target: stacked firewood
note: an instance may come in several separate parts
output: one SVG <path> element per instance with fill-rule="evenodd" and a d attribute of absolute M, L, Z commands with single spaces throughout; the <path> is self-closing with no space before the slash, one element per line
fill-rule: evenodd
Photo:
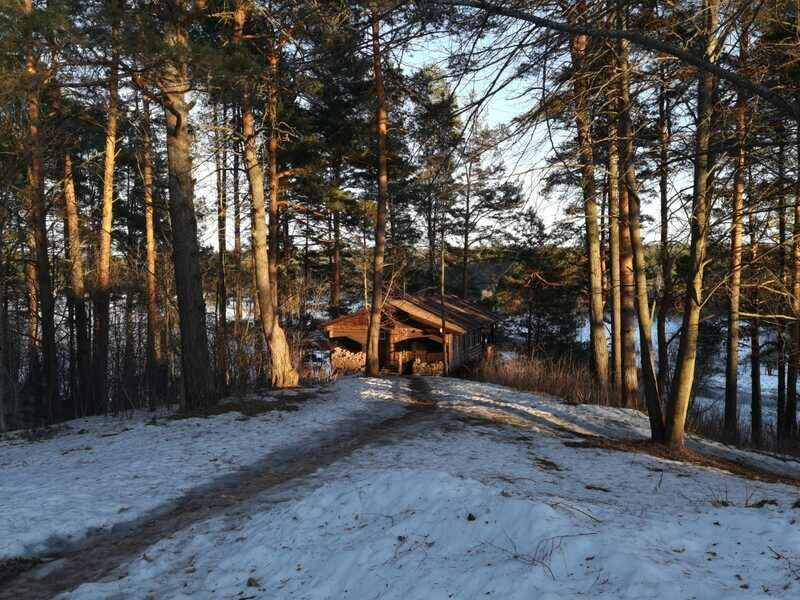
<path fill-rule="evenodd" d="M 331 353 L 331 368 L 334 373 L 343 374 L 355 373 L 359 372 L 365 367 L 366 361 L 366 356 L 364 352 L 351 352 L 343 348 L 335 347 Z"/>
<path fill-rule="evenodd" d="M 442 361 L 430 362 L 432 363 L 424 362 L 419 358 L 416 358 L 412 365 L 412 373 L 418 375 L 442 375 L 444 372 L 444 364 Z"/>

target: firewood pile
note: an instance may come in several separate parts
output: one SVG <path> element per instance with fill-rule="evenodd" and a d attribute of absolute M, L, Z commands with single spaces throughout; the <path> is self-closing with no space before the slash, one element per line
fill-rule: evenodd
<path fill-rule="evenodd" d="M 424 362 L 419 358 L 416 358 L 412 365 L 412 373 L 416 375 L 442 375 L 444 372 L 444 364 L 442 361 L 430 362 L 432 363 Z"/>
<path fill-rule="evenodd" d="M 330 360 L 331 364 L 331 368 L 334 373 L 343 374 L 356 373 L 360 371 L 365 367 L 366 361 L 366 356 L 364 352 L 351 352 L 343 348 L 337 347 L 332 350 Z"/>

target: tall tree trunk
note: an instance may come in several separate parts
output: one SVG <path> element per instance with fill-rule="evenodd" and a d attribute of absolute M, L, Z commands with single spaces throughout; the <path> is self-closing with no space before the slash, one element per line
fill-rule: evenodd
<path fill-rule="evenodd" d="M 746 156 L 746 125 L 745 121 L 746 101 L 745 95 L 739 92 L 736 109 L 736 153 L 730 246 L 729 269 L 730 273 L 726 371 L 724 430 L 726 439 L 732 442 L 737 441 L 739 434 L 739 424 L 737 386 L 738 380 L 739 326 L 742 260 L 742 249 Z M 746 52 L 746 33 L 742 36 L 740 53 Z"/>
<path fill-rule="evenodd" d="M 787 266 L 786 255 L 786 205 L 784 181 L 785 175 L 785 149 L 783 143 L 779 143 L 778 154 L 778 209 L 778 231 L 779 239 L 778 254 L 779 270 L 781 286 L 788 292 Z M 786 385 L 786 369 L 785 352 L 786 330 L 784 319 L 780 319 L 777 326 L 777 401 L 776 411 L 777 415 L 777 423 L 776 432 L 778 439 L 783 438 L 785 431 Z M 781 302 L 782 308 L 788 308 L 788 302 Z M 779 138 L 783 138 L 783 132 L 779 130 Z"/>
<path fill-rule="evenodd" d="M 7 351 L 8 342 L 7 331 L 5 325 L 5 320 L 0 313 L 0 434 L 4 433 L 8 430 L 6 393 L 7 383 Z M 5 265 L 2 254 L 0 256 L 0 312 L 1 314 L 6 303 L 6 293 L 7 293 Z M 4 249 L 0 247 L 0 253 Z"/>
<path fill-rule="evenodd" d="M 628 225 L 632 256 L 633 276 L 635 283 L 636 304 L 639 327 L 639 339 L 641 366 L 647 410 L 651 428 L 651 436 L 654 441 L 665 442 L 665 428 L 653 355 L 652 325 L 648 294 L 644 246 L 641 237 L 641 213 L 637 182 L 634 165 L 634 136 L 631 116 L 630 81 L 631 70 L 627 40 L 621 40 L 619 44 L 619 55 L 621 75 L 620 109 L 621 127 L 624 144 L 622 154 L 622 168 L 625 187 L 621 195 L 628 195 Z M 627 27 L 627 16 L 621 13 L 620 20 L 623 27 Z"/>
<path fill-rule="evenodd" d="M 225 393 L 228 387 L 227 342 L 227 297 L 225 267 L 226 263 L 227 211 L 227 152 L 219 127 L 226 127 L 227 107 L 223 107 L 222 122 L 218 120 L 218 110 L 215 104 L 214 114 L 217 130 L 215 137 L 215 150 L 217 197 L 217 239 L 218 243 L 217 272 L 217 367 L 220 393 Z"/>
<path fill-rule="evenodd" d="M 334 208 L 333 213 L 333 245 L 331 257 L 331 290 L 330 298 L 331 310 L 334 317 L 338 316 L 341 299 L 341 217 L 339 208 Z"/>
<path fill-rule="evenodd" d="M 155 210 L 153 192 L 153 156 L 150 125 L 149 101 L 143 97 L 142 116 L 143 180 L 144 194 L 145 240 L 146 270 L 145 276 L 146 290 L 147 332 L 147 383 L 148 405 L 151 410 L 155 409 L 156 404 L 166 387 L 166 366 L 163 361 L 161 342 L 161 320 L 158 304 L 157 281 L 157 247 L 155 229 Z"/>
<path fill-rule="evenodd" d="M 283 388 L 296 386 L 299 380 L 298 372 L 294 369 L 288 342 L 277 316 L 277 296 L 270 270 L 277 259 L 277 209 L 279 180 L 277 169 L 277 110 L 278 58 L 274 40 L 268 59 L 271 77 L 267 108 L 271 126 L 269 143 L 271 187 L 270 192 L 270 237 L 268 249 L 264 192 L 264 174 L 258 159 L 255 120 L 252 109 L 251 89 L 245 89 L 242 94 L 241 121 L 245 163 L 252 204 L 251 217 L 252 221 L 251 232 L 254 273 L 262 331 L 270 350 L 272 386 Z M 234 43 L 238 45 L 242 41 L 248 8 L 242 0 L 236 0 L 234 15 Z"/>
<path fill-rule="evenodd" d="M 237 365 L 240 370 L 244 368 L 244 348 L 241 329 L 243 315 L 242 274 L 241 218 L 241 204 L 239 183 L 240 172 L 239 159 L 241 148 L 238 138 L 238 134 L 241 130 L 240 117 L 240 111 L 237 106 L 234 113 L 234 127 L 236 134 L 233 155 L 233 199 L 234 221 L 234 245 L 233 249 L 234 271 L 234 336 L 236 340 L 237 356 Z M 237 377 L 237 386 L 240 381 L 241 373 Z"/>
<path fill-rule="evenodd" d="M 794 220 L 793 229 L 792 254 L 792 285 L 791 304 L 793 319 L 791 326 L 791 349 L 789 359 L 785 416 L 785 431 L 788 436 L 796 436 L 798 427 L 797 420 L 797 407 L 798 399 L 797 388 L 798 368 L 800 360 L 800 120 L 798 120 L 796 130 L 797 153 L 796 157 L 797 171 L 795 182 Z M 798 33 L 800 33 L 800 19 L 798 25 Z"/>
<path fill-rule="evenodd" d="M 372 293 L 367 341 L 366 363 L 366 373 L 370 376 L 378 376 L 380 369 L 379 347 L 380 341 L 381 315 L 383 303 L 383 273 L 385 246 L 385 217 L 388 194 L 387 158 L 386 154 L 387 116 L 385 105 L 385 96 L 382 75 L 382 62 L 380 44 L 380 23 L 378 10 L 373 6 L 371 14 L 373 58 L 377 103 L 376 113 L 377 129 L 378 187 L 373 264 Z"/>
<path fill-rule="evenodd" d="M 760 378 L 761 370 L 760 352 L 761 348 L 760 335 L 760 321 L 758 317 L 753 317 L 750 323 L 751 367 L 751 443 L 757 447 L 761 445 L 762 439 L 762 413 L 761 382 Z M 751 279 L 753 312 L 759 314 L 759 284 L 756 279 L 758 264 L 758 241 L 757 226 L 755 215 L 751 212 L 749 219 L 751 253 L 750 258 L 750 275 Z M 751 182 L 748 192 L 749 200 L 753 201 Z"/>
<path fill-rule="evenodd" d="M 465 166 L 465 178 L 466 182 L 465 193 L 464 224 L 462 254 L 462 298 L 466 299 L 468 294 L 468 278 L 469 252 L 470 209 L 472 181 L 472 174 L 471 163 Z"/>
<path fill-rule="evenodd" d="M 638 372 L 636 362 L 635 331 L 635 284 L 633 268 L 633 259 L 629 223 L 629 195 L 622 179 L 623 184 L 619 192 L 620 248 L 620 270 L 622 369 L 621 406 L 628 408 L 638 408 Z"/>
<path fill-rule="evenodd" d="M 71 153 L 66 151 L 64 157 L 64 179 L 63 184 L 68 255 L 68 285 L 67 292 L 73 307 L 75 326 L 77 374 L 77 387 L 75 395 L 76 413 L 81 416 L 90 414 L 91 378 L 91 352 L 85 296 L 85 289 L 79 214 L 73 172 Z"/>
<path fill-rule="evenodd" d="M 581 182 L 583 193 L 585 213 L 586 243 L 588 258 L 590 323 L 593 371 L 598 383 L 604 391 L 608 390 L 608 351 L 606 342 L 604 318 L 600 237 L 594 173 L 594 163 L 589 108 L 589 90 L 586 81 L 587 74 L 585 65 L 588 40 L 587 35 L 576 35 L 571 38 L 570 47 L 573 70 L 574 105 L 581 169 Z M 585 5 L 582 10 L 576 12 L 582 13 L 585 9 Z"/>
<path fill-rule="evenodd" d="M 618 139 L 618 118 L 616 86 L 611 85 L 611 97 L 608 102 L 609 107 L 608 126 L 608 181 L 609 243 L 611 318 L 612 352 L 612 362 L 613 368 L 611 390 L 614 404 L 620 404 L 622 400 L 623 355 L 622 332 L 622 307 L 620 267 L 620 211 Z"/>
<path fill-rule="evenodd" d="M 331 209 L 331 218 L 329 222 L 332 227 L 331 235 L 332 239 L 332 245 L 330 255 L 330 311 L 333 317 L 338 316 L 341 299 L 341 212 L 338 200 L 334 200 Z M 338 196 L 341 183 L 341 164 L 338 159 L 334 162 L 332 181 L 335 192 Z"/>
<path fill-rule="evenodd" d="M 269 275 L 269 262 L 267 245 L 266 214 L 263 189 L 264 180 L 262 171 L 258 160 L 254 116 L 246 92 L 242 107 L 242 123 L 244 142 L 244 155 L 253 210 L 252 237 L 256 284 L 261 315 L 262 330 L 269 346 L 272 371 L 272 384 L 277 387 L 291 387 L 297 385 L 298 377 L 293 367 L 287 341 L 284 333 L 277 321 L 273 303 L 274 296 Z"/>
<path fill-rule="evenodd" d="M 703 279 L 706 257 L 711 199 L 708 195 L 708 183 L 710 167 L 709 155 L 715 81 L 713 75 L 707 71 L 700 71 L 698 84 L 697 121 L 695 145 L 693 196 L 690 251 L 682 330 L 680 339 L 674 379 L 671 389 L 667 421 L 669 445 L 677 450 L 683 447 L 685 424 L 694 378 L 700 317 L 703 300 Z M 702 15 L 704 20 L 703 35 L 705 44 L 704 59 L 716 63 L 718 51 L 716 35 L 720 4 L 719 0 L 703 0 Z"/>
<path fill-rule="evenodd" d="M 26 52 L 26 73 L 30 81 L 25 103 L 28 121 L 27 138 L 27 186 L 25 192 L 25 202 L 29 212 L 29 245 L 35 254 L 35 267 L 28 270 L 29 300 L 32 321 L 36 321 L 36 311 L 41 310 L 42 351 L 44 366 L 44 380 L 40 408 L 42 413 L 52 420 L 55 416 L 58 391 L 57 372 L 57 354 L 55 338 L 55 304 L 50 270 L 44 189 L 44 148 L 41 129 L 42 123 L 37 66 L 32 37 Z M 22 0 L 23 14 L 30 18 L 33 14 L 33 0 Z M 33 353 L 37 345 L 37 332 L 33 324 L 31 328 Z M 34 276 L 37 290 L 31 290 Z"/>
<path fill-rule="evenodd" d="M 169 202 L 173 241 L 173 255 L 180 327 L 181 363 L 184 395 L 182 408 L 186 411 L 201 409 L 215 402 L 214 380 L 209 354 L 206 320 L 206 306 L 200 261 L 200 250 L 197 237 L 197 222 L 194 203 L 194 184 L 192 176 L 192 155 L 189 125 L 189 110 L 184 95 L 189 86 L 187 57 L 189 44 L 188 35 L 180 15 L 176 15 L 175 20 L 168 24 L 165 41 L 174 51 L 174 56 L 165 62 L 161 88 L 165 98 L 165 116 L 167 131 L 167 151 L 169 178 Z"/>
<path fill-rule="evenodd" d="M 662 277 L 662 290 L 658 312 L 657 322 L 658 342 L 658 388 L 662 397 L 666 397 L 669 368 L 668 341 L 666 327 L 668 317 L 673 300 L 672 263 L 669 247 L 669 195 L 668 190 L 669 162 L 670 122 L 671 108 L 668 101 L 665 79 L 662 79 L 659 94 L 659 115 L 658 119 L 659 137 L 659 168 L 660 226 L 660 245 L 659 254 Z"/>
<path fill-rule="evenodd" d="M 102 195 L 102 209 L 98 245 L 98 282 L 94 300 L 95 308 L 94 365 L 93 370 L 94 386 L 93 410 L 105 410 L 108 397 L 108 386 L 110 286 L 111 244 L 112 236 L 114 189 L 114 177 L 116 161 L 118 102 L 119 29 L 120 25 L 119 5 L 118 0 L 112 0 L 111 5 L 112 20 L 111 59 L 108 82 L 108 99 Z"/>
<path fill-rule="evenodd" d="M 441 326 L 442 344 L 443 366 L 443 375 L 449 374 L 450 361 L 449 350 L 447 342 L 446 314 L 445 293 L 445 278 L 446 274 L 445 253 L 446 248 L 445 243 L 444 226 L 440 226 L 441 235 L 440 240 L 439 288 L 439 292 L 441 309 Z M 443 209 L 441 214 L 444 215 Z"/>

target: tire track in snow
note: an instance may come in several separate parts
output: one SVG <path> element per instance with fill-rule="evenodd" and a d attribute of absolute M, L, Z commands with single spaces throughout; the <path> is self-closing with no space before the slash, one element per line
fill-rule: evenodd
<path fill-rule="evenodd" d="M 269 454 L 257 463 L 232 475 L 225 476 L 191 491 L 176 501 L 170 503 L 143 517 L 88 536 L 77 543 L 64 545 L 47 556 L 22 563 L 27 569 L 7 581 L 0 581 L 0 600 L 47 599 L 77 588 L 83 583 L 105 579 L 130 560 L 138 557 L 150 546 L 194 524 L 243 506 L 264 492 L 297 482 L 369 445 L 390 443 L 400 435 L 416 435 L 441 423 L 429 385 L 422 377 L 411 377 L 409 394 L 394 385 L 395 400 L 407 402 L 390 416 L 377 419 L 370 415 L 357 416 L 314 440 L 300 442 L 296 445 Z"/>

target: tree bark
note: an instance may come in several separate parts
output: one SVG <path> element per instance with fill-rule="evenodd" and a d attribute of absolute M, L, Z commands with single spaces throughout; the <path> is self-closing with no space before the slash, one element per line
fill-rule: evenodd
<path fill-rule="evenodd" d="M 682 329 L 679 345 L 675 374 L 670 396 L 667 425 L 669 445 L 675 450 L 683 447 L 685 423 L 693 385 L 700 317 L 703 299 L 703 279 L 706 257 L 710 210 L 710 201 L 708 185 L 710 167 L 709 154 L 711 131 L 711 120 L 713 111 L 714 77 L 709 71 L 704 70 L 698 75 L 697 126 L 696 130 L 690 252 Z M 704 52 L 708 61 L 716 61 L 718 49 L 716 35 L 720 4 L 719 0 L 703 0 L 702 14 L 704 21 L 703 34 L 705 46 Z"/>
<path fill-rule="evenodd" d="M 658 387 L 661 397 L 666 397 L 669 372 L 668 340 L 667 336 L 666 325 L 673 299 L 672 266 L 669 245 L 669 195 L 668 191 L 670 127 L 670 116 L 671 108 L 668 103 L 665 79 L 662 79 L 659 94 L 659 115 L 658 119 L 659 137 L 659 167 L 660 229 L 660 245 L 659 254 L 662 277 L 662 290 L 657 319 L 658 343 Z"/>
<path fill-rule="evenodd" d="M 118 85 L 120 18 L 118 0 L 112 0 L 111 5 L 112 24 L 111 55 L 108 84 L 108 98 L 103 177 L 101 219 L 98 243 L 98 282 L 94 300 L 95 310 L 94 363 L 93 368 L 94 388 L 93 409 L 105 411 L 108 398 L 108 375 L 110 320 L 110 274 L 114 192 L 114 177 L 116 162 L 117 125 L 118 109 Z"/>
<path fill-rule="evenodd" d="M 291 356 L 285 335 L 277 320 L 273 304 L 274 295 L 269 274 L 269 262 L 267 245 L 266 212 L 264 197 L 264 179 L 262 170 L 258 161 L 256 140 L 255 120 L 246 92 L 242 106 L 242 129 L 244 140 L 244 156 L 251 197 L 253 221 L 252 226 L 252 235 L 256 285 L 261 316 L 262 331 L 270 349 L 270 353 L 273 387 L 292 387 L 297 385 L 299 377 L 292 364 Z"/>
<path fill-rule="evenodd" d="M 161 321 L 158 303 L 157 282 L 157 247 L 155 229 L 155 210 L 153 192 L 153 156 L 150 125 L 149 101 L 143 97 L 142 116 L 143 184 L 144 192 L 145 240 L 146 270 L 145 276 L 146 292 L 147 330 L 147 383 L 148 405 L 151 410 L 155 409 L 156 404 L 166 387 L 166 366 L 163 360 L 161 344 Z"/>
<path fill-rule="evenodd" d="M 788 292 L 788 277 L 786 255 L 786 212 L 785 183 L 785 151 L 784 144 L 780 142 L 778 150 L 778 232 L 779 236 L 778 257 L 781 286 Z M 779 440 L 783 438 L 785 433 L 786 391 L 786 328 L 785 323 L 782 319 L 778 321 L 777 331 L 777 370 L 777 421 L 776 434 Z M 779 129 L 778 134 L 781 139 L 783 138 L 783 131 Z M 788 308 L 788 303 L 782 303 L 784 308 Z"/>
<path fill-rule="evenodd" d="M 373 6 L 371 14 L 373 58 L 377 103 L 376 111 L 377 137 L 378 187 L 373 264 L 372 293 L 367 341 L 366 362 L 366 373 L 370 376 L 378 376 L 380 369 L 379 347 L 380 343 L 381 315 L 383 302 L 383 274 L 385 247 L 385 217 L 388 194 L 387 158 L 386 153 L 387 115 L 385 105 L 385 95 L 382 74 L 382 62 L 380 44 L 380 23 L 378 10 Z"/>
<path fill-rule="evenodd" d="M 620 241 L 619 186 L 618 141 L 617 112 L 614 106 L 615 101 L 609 100 L 611 111 L 609 115 L 608 138 L 608 172 L 609 238 L 610 286 L 611 306 L 612 361 L 613 369 L 611 386 L 613 402 L 618 405 L 621 401 L 622 379 L 623 370 L 622 365 L 622 306 L 620 282 Z"/>
<path fill-rule="evenodd" d="M 470 239 L 469 241 L 470 225 L 470 209 L 472 181 L 472 166 L 469 162 L 465 167 L 465 181 L 466 179 L 465 194 L 464 223 L 462 254 L 462 298 L 466 299 L 468 292 L 468 277 L 469 255 Z"/>
<path fill-rule="evenodd" d="M 85 296 L 85 288 L 79 213 L 75 187 L 71 154 L 67 150 L 64 155 L 64 178 L 63 185 L 68 255 L 68 283 L 67 294 L 73 308 L 75 326 L 77 386 L 74 399 L 76 416 L 82 416 L 93 413 L 89 402 L 92 392 L 91 385 L 91 354 Z"/>
<path fill-rule="evenodd" d="M 629 222 L 630 218 L 629 209 L 629 193 L 622 184 L 619 195 L 620 249 L 621 334 L 622 373 L 621 406 L 628 408 L 638 408 L 638 372 L 636 362 L 635 333 L 635 284 L 633 268 L 633 260 Z"/>
<path fill-rule="evenodd" d="M 795 194 L 792 251 L 792 283 L 791 306 L 794 319 L 791 325 L 791 349 L 788 364 L 787 387 L 785 417 L 785 431 L 788 438 L 797 435 L 797 409 L 798 397 L 797 390 L 798 368 L 800 360 L 800 118 L 796 125 L 797 163 L 798 173 L 795 180 Z"/>
<path fill-rule="evenodd" d="M 727 441 L 737 442 L 739 435 L 738 397 L 737 392 L 739 340 L 739 321 L 742 267 L 742 249 L 746 158 L 746 125 L 745 121 L 746 97 L 740 92 L 738 96 L 736 110 L 736 156 L 735 165 L 729 264 L 730 277 L 727 343 L 724 430 Z M 745 52 L 746 42 L 743 37 L 741 53 Z"/>
<path fill-rule="evenodd" d="M 27 185 L 24 193 L 26 206 L 29 211 L 29 245 L 35 256 L 35 267 L 28 270 L 29 306 L 31 310 L 32 356 L 37 346 L 37 334 L 35 323 L 37 309 L 41 311 L 42 350 L 44 367 L 44 383 L 40 404 L 40 412 L 52 420 L 55 416 L 58 387 L 57 376 L 58 370 L 54 320 L 55 306 L 50 269 L 44 188 L 44 147 L 41 128 L 42 124 L 40 91 L 32 38 L 25 53 L 26 73 L 30 81 L 25 100 L 25 107 L 27 115 Z M 29 17 L 33 15 L 33 0 L 22 0 L 23 14 Z M 34 277 L 36 289 L 31 289 Z"/>
<path fill-rule="evenodd" d="M 217 240 L 218 244 L 217 267 L 217 369 L 220 392 L 225 393 L 228 386 L 228 368 L 227 353 L 228 349 L 227 330 L 227 294 L 225 269 L 226 265 L 227 209 L 227 152 L 219 127 L 226 127 L 227 108 L 223 106 L 222 122 L 218 122 L 218 110 L 215 104 L 214 111 L 214 117 L 217 128 L 215 138 L 215 151 L 217 194 Z"/>
<path fill-rule="evenodd" d="M 598 383 L 604 391 L 608 389 L 608 351 L 606 342 L 604 318 L 600 240 L 594 173 L 594 164 L 589 109 L 588 87 L 586 80 L 585 64 L 588 38 L 585 34 L 571 37 L 570 47 L 573 72 L 574 105 L 581 169 L 581 182 L 584 201 L 588 262 L 590 323 L 593 371 Z"/>
<path fill-rule="evenodd" d="M 758 448 L 762 442 L 762 408 L 760 372 L 761 368 L 760 353 L 761 348 L 760 335 L 760 319 L 756 317 L 751 319 L 750 325 L 751 363 L 751 443 Z M 751 252 L 750 257 L 750 272 L 752 288 L 752 296 L 753 312 L 759 314 L 759 287 L 758 282 L 755 278 L 758 266 L 758 241 L 756 221 L 752 211 L 749 218 Z M 752 191 L 747 194 L 753 200 Z"/>
<path fill-rule="evenodd" d="M 169 176 L 169 201 L 172 229 L 175 278 L 181 337 L 181 361 L 184 395 L 182 408 L 186 411 L 201 409 L 215 402 L 214 380 L 209 355 L 206 313 L 194 201 L 194 182 L 192 176 L 192 154 L 189 127 L 189 110 L 184 95 L 189 89 L 187 56 L 189 43 L 188 33 L 181 21 L 181 15 L 176 15 L 175 20 L 168 24 L 166 35 L 167 46 L 174 49 L 174 56 L 165 62 L 161 84 L 165 100 L 165 115 L 167 131 L 167 152 Z"/>
<path fill-rule="evenodd" d="M 633 273 L 635 284 L 636 304 L 639 327 L 639 341 L 642 376 L 644 383 L 645 398 L 651 429 L 651 436 L 654 441 L 663 442 L 665 438 L 665 428 L 653 355 L 652 326 L 647 284 L 644 246 L 641 237 L 641 213 L 637 182 L 634 165 L 634 135 L 631 117 L 630 82 L 631 67 L 629 60 L 628 41 L 623 39 L 619 44 L 619 53 L 621 77 L 620 108 L 621 129 L 623 138 L 622 167 L 625 188 L 621 196 L 627 195 L 629 211 L 627 223 L 631 246 Z M 620 20 L 623 28 L 627 28 L 627 16 L 620 13 Z"/>

